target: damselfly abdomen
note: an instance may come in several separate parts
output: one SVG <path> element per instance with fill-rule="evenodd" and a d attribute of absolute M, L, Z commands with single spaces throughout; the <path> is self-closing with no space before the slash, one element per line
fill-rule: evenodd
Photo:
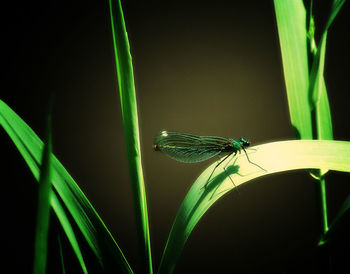
<path fill-rule="evenodd" d="M 204 187 L 206 187 L 216 168 L 230 156 L 233 154 L 233 157 L 242 150 L 245 152 L 248 161 L 262 169 L 260 166 L 250 161 L 245 148 L 249 147 L 250 143 L 247 139 L 241 138 L 237 141 L 231 138 L 227 138 L 214 136 L 199 136 L 191 134 L 168 131 L 161 131 L 156 137 L 154 147 L 155 151 L 160 151 L 171 158 L 178 161 L 186 163 L 193 163 L 205 161 L 215 156 L 218 156 L 223 153 L 228 153 L 215 167 L 208 179 Z"/>

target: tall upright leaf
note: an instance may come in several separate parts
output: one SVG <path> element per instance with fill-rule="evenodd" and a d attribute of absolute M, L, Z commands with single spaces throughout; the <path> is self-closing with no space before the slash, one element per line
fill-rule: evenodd
<path fill-rule="evenodd" d="M 110 12 L 116 62 L 116 66 L 121 106 L 127 152 L 131 182 L 135 207 L 137 226 L 141 251 L 141 255 L 144 260 L 144 270 L 152 274 L 152 263 L 148 218 L 146 192 L 145 189 L 141 159 L 138 119 L 136 97 L 135 91 L 132 61 L 128 39 L 120 0 L 109 0 Z"/>
<path fill-rule="evenodd" d="M 314 31 L 310 33 L 310 39 L 314 49 L 312 52 L 315 53 L 314 55 L 312 67 L 310 75 L 310 80 L 309 89 L 312 106 L 312 108 L 315 108 L 317 136 L 318 139 L 329 140 L 333 139 L 333 134 L 331 116 L 327 93 L 324 77 L 325 58 L 327 37 L 329 29 L 338 13 L 345 2 L 345 0 L 334 0 L 332 6 L 331 11 L 324 30 L 322 34 L 319 46 L 317 47 L 314 38 Z"/>
<path fill-rule="evenodd" d="M 51 118 L 52 102 L 49 107 L 49 111 L 47 120 L 46 131 L 46 135 L 45 139 L 46 141 L 44 146 L 40 168 L 40 176 L 38 188 L 38 197 L 36 229 L 34 248 L 34 253 L 33 274 L 45 274 L 46 272 L 47 253 L 48 243 L 48 237 L 50 214 L 50 206 L 51 184 L 51 164 L 52 142 L 51 122 Z"/>
<path fill-rule="evenodd" d="M 308 59 L 307 48 L 306 13 L 302 0 L 274 0 L 275 11 L 276 15 L 283 64 L 283 68 L 291 121 L 293 127 L 296 131 L 297 138 L 306 139 L 312 139 L 312 132 L 311 109 L 309 102 L 309 95 L 308 91 L 309 85 Z"/>

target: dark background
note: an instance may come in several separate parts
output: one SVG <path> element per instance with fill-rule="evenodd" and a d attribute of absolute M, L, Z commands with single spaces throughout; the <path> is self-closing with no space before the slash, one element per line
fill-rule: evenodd
<path fill-rule="evenodd" d="M 148 200 L 154 269 L 157 269 L 166 240 L 177 210 L 194 180 L 210 162 L 192 165 L 179 163 L 152 151 L 153 138 L 159 130 L 167 129 L 203 135 L 215 135 L 234 138 L 247 137 L 255 144 L 294 138 L 290 125 L 275 17 L 272 1 L 213 2 L 179 1 L 169 4 L 162 1 L 151 1 L 147 4 L 139 4 L 135 1 L 123 1 L 124 13 L 133 59 L 138 106 L 144 173 Z M 104 220 L 135 272 L 140 273 L 132 197 L 130 189 L 117 83 L 108 5 L 108 1 L 19 1 L 5 4 L 3 8 L 2 31 L 2 73 L 0 97 L 42 137 L 44 130 L 47 104 L 50 92 L 56 93 L 53 128 L 55 153 L 73 177 Z M 297 171 L 261 178 L 243 186 L 227 195 L 208 211 L 191 234 L 174 273 L 282 273 L 300 273 L 312 271 L 314 247 L 318 239 L 314 187 L 314 183 L 305 171 Z M 26 273 L 31 271 L 37 185 L 23 160 L 6 134 L 1 129 L 0 136 L 2 196 L 1 200 L 2 220 L 1 244 L 6 255 L 2 257 L 3 265 L 12 267 L 10 273 Z M 350 140 L 350 127 L 347 119 L 349 112 L 348 64 L 350 60 L 348 47 L 349 5 L 346 3 L 329 32 L 327 45 L 326 80 L 333 119 L 335 139 Z M 349 176 L 331 171 L 327 177 L 330 220 L 334 217 L 346 196 L 350 193 Z M 349 238 L 346 232 L 350 225 L 344 223 L 332 245 L 332 265 L 335 272 L 347 264 Z M 52 217 L 48 273 L 55 273 L 58 264 L 57 239 L 54 232 L 60 231 L 57 222 Z M 316 1 L 315 5 L 316 27 L 323 25 L 327 17 L 331 1 Z M 64 235 L 62 240 L 66 256 L 67 273 L 78 273 L 79 267 Z"/>

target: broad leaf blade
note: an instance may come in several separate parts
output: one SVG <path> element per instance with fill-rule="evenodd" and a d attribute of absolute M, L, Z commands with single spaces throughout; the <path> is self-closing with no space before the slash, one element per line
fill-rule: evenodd
<path fill-rule="evenodd" d="M 116 62 L 116 66 L 123 122 L 130 176 L 135 208 L 138 233 L 143 262 L 143 268 L 145 272 L 152 273 L 152 263 L 150 237 L 148 220 L 147 203 L 141 159 L 138 119 L 136 97 L 135 91 L 132 61 L 128 39 L 120 0 L 109 0 L 111 22 Z"/>
<path fill-rule="evenodd" d="M 350 142 L 334 141 L 306 140 L 297 140 L 293 141 L 289 141 L 270 143 L 254 147 L 256 151 L 249 154 L 249 157 L 252 162 L 257 163 L 267 171 L 260 170 L 257 166 L 250 164 L 244 154 L 238 156 L 236 161 L 227 168 L 228 172 L 233 180 L 236 186 L 246 183 L 256 178 L 269 174 L 298 169 L 328 169 L 346 172 L 350 172 Z M 214 163 L 201 174 L 192 186 L 185 198 L 178 212 L 172 227 L 163 255 L 159 269 L 159 273 L 172 273 L 176 263 L 189 236 L 195 226 L 207 210 L 217 201 L 228 192 L 234 188 L 232 183 L 223 169 L 224 163 L 216 169 L 211 181 L 206 189 L 203 188 L 216 163 Z"/>
<path fill-rule="evenodd" d="M 289 106 L 291 122 L 293 127 L 296 131 L 297 138 L 304 139 L 312 139 L 312 130 L 311 111 L 308 92 L 309 83 L 308 72 L 306 17 L 306 12 L 302 1 L 290 0 L 275 0 L 274 3 L 277 23 L 280 43 L 282 56 L 284 75 L 286 85 L 288 102 Z"/>
<path fill-rule="evenodd" d="M 102 267 L 107 273 L 113 271 L 120 271 L 124 273 L 133 273 L 119 247 L 93 207 L 73 179 L 54 155 L 51 156 L 52 166 L 52 185 L 55 191 L 62 201 L 73 218 L 98 260 Z M 29 126 L 13 111 L 4 102 L 0 100 L 0 124 L 8 134 L 16 146 L 29 167 L 35 178 L 39 180 L 39 165 L 43 147 L 43 143 Z M 58 213 L 57 204 L 52 202 L 53 209 L 59 218 L 64 215 Z"/>

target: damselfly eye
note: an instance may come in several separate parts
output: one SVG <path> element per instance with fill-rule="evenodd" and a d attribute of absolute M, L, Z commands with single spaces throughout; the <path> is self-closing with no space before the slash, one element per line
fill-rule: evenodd
<path fill-rule="evenodd" d="M 155 145 L 154 143 L 153 148 L 155 151 L 160 151 L 159 146 L 156 144 Z"/>
<path fill-rule="evenodd" d="M 249 140 L 248 140 L 244 138 L 240 138 L 240 141 L 243 146 L 246 147 L 250 146 L 250 144 Z"/>

